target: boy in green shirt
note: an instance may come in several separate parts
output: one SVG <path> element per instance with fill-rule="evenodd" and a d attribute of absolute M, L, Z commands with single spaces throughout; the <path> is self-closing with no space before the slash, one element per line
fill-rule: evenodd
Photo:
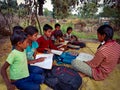
<path fill-rule="evenodd" d="M 1 68 L 1 74 L 4 80 L 7 87 L 7 90 L 15 90 L 15 86 L 16 87 L 21 90 L 40 90 L 40 86 L 39 84 L 43 82 L 44 79 L 45 78 L 38 74 L 30 74 L 28 70 L 28 66 L 27 62 L 26 53 L 24 50 L 28 45 L 28 40 L 26 34 L 22 31 L 17 31 L 16 33 L 12 34 L 11 39 L 10 37 L 12 45 L 16 46 L 15 47 L 15 48 L 16 49 L 12 50 L 3 66 Z M 10 70 L 10 80 L 8 77 L 7 72 L 7 68 L 10 67 L 9 72 Z"/>

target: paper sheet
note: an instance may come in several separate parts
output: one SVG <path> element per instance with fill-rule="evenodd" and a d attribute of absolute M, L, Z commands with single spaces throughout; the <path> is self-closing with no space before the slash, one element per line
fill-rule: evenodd
<path fill-rule="evenodd" d="M 64 52 L 63 51 L 57 50 L 52 49 L 51 51 L 53 54 L 60 55 Z"/>
<path fill-rule="evenodd" d="M 77 60 L 84 61 L 88 61 L 92 60 L 94 56 L 90 54 L 86 53 L 80 53 L 76 58 Z"/>
<path fill-rule="evenodd" d="M 47 69 L 51 69 L 52 68 L 53 58 L 53 54 L 38 54 L 37 56 L 36 54 L 36 59 L 42 57 L 46 57 L 44 61 L 42 62 L 38 62 L 34 64 L 30 64 L 36 66 Z"/>

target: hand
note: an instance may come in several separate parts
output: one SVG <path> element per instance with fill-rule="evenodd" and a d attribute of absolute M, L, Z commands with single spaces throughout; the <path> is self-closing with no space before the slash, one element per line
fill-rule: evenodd
<path fill-rule="evenodd" d="M 78 72 L 78 73 L 81 77 L 85 77 L 86 75 L 84 73 Z"/>
<path fill-rule="evenodd" d="M 70 52 L 71 55 L 76 56 L 79 54 L 76 52 Z"/>
<path fill-rule="evenodd" d="M 46 57 L 40 57 L 42 58 L 38 58 L 37 61 L 37 62 L 41 62 L 45 60 Z"/>
<path fill-rule="evenodd" d="M 15 88 L 15 85 L 10 84 L 7 86 L 7 90 L 15 90 L 16 86 Z"/>
<path fill-rule="evenodd" d="M 49 48 L 45 48 L 46 51 L 47 49 L 47 53 L 51 53 L 51 50 Z"/>
<path fill-rule="evenodd" d="M 64 48 L 60 48 L 57 50 L 64 51 Z"/>

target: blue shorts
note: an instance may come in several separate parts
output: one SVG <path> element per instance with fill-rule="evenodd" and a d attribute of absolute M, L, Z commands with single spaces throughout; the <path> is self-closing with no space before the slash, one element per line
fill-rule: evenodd
<path fill-rule="evenodd" d="M 16 81 L 11 84 L 14 84 L 18 89 L 23 90 L 40 90 L 40 84 L 44 82 L 45 77 L 41 75 L 37 74 L 30 74 L 30 76 Z"/>
<path fill-rule="evenodd" d="M 45 71 L 41 68 L 37 66 L 28 65 L 29 73 L 38 74 L 43 74 L 44 72 Z"/>

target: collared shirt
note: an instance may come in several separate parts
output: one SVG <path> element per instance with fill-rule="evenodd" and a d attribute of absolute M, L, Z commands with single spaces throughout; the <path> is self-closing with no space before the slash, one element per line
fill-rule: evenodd
<path fill-rule="evenodd" d="M 39 38 L 37 40 L 39 47 L 37 49 L 38 52 L 40 52 L 44 53 L 45 49 L 46 48 L 53 49 L 57 50 L 58 48 L 53 44 L 52 40 L 44 35 Z"/>

